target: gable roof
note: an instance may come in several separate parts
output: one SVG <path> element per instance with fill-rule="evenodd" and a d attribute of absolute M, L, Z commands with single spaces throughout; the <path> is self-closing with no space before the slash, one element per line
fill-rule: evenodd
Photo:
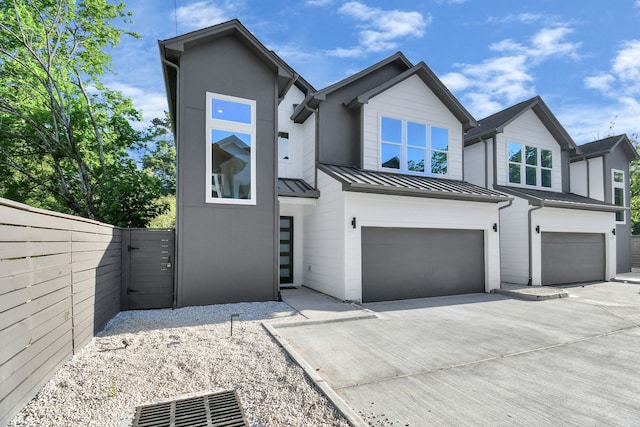
<path fill-rule="evenodd" d="M 180 59 L 184 51 L 190 47 L 199 45 L 233 35 L 243 42 L 245 46 L 277 74 L 278 95 L 281 99 L 287 91 L 296 81 L 299 77 L 291 67 L 275 54 L 269 50 L 237 19 L 229 21 L 168 39 L 158 41 L 167 95 L 169 103 L 169 110 L 173 123 L 175 123 L 175 104 L 177 100 L 177 84 Z M 314 89 L 305 81 L 300 79 L 299 84 Z"/>
<path fill-rule="evenodd" d="M 358 169 L 360 168 L 325 164 L 319 164 L 318 168 L 341 183 L 343 191 L 394 195 L 429 198 L 449 199 L 496 203 L 510 200 L 511 198 L 501 193 L 462 181 L 431 177 Z"/>
<path fill-rule="evenodd" d="M 578 146 L 582 154 L 576 154 L 572 155 L 570 161 L 572 162 L 594 157 L 598 157 L 611 152 L 618 148 L 622 148 L 629 159 L 629 161 L 639 160 L 640 156 L 635 148 L 625 133 L 621 135 L 613 136 L 598 140 Z"/>
<path fill-rule="evenodd" d="M 329 86 L 314 93 L 308 94 L 304 101 L 294 110 L 291 119 L 296 123 L 303 123 L 329 94 L 338 90 L 390 64 L 395 63 L 406 69 L 410 69 L 413 65 L 401 52 L 398 52 L 369 67 L 340 81 Z"/>
<path fill-rule="evenodd" d="M 522 198 L 528 200 L 530 205 L 537 206 L 587 210 L 614 212 L 628 209 L 602 201 L 578 195 L 573 193 L 557 192 L 516 187 L 494 186 L 495 189 L 501 192 Z"/>
<path fill-rule="evenodd" d="M 374 97 L 414 75 L 419 77 L 426 85 L 462 124 L 465 131 L 478 125 L 473 116 L 467 111 L 457 99 L 424 62 L 418 64 L 392 79 L 356 97 L 346 105 L 348 109 L 354 108 L 368 103 L 370 99 Z"/>
<path fill-rule="evenodd" d="M 503 132 L 505 127 L 529 110 L 533 111 L 552 135 L 559 143 L 563 150 L 576 150 L 576 144 L 564 128 L 546 105 L 540 96 L 536 96 L 528 100 L 521 102 L 501 111 L 480 120 L 478 127 L 470 130 L 465 136 L 465 146 L 468 146 L 487 138 Z"/>

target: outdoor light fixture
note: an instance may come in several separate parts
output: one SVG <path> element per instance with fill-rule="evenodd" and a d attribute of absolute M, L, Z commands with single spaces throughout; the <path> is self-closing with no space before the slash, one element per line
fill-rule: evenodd
<path fill-rule="evenodd" d="M 357 218 L 353 217 L 351 223 L 351 224 L 354 230 L 355 228 L 356 230 L 356 219 Z"/>
<path fill-rule="evenodd" d="M 540 226 L 538 226 L 540 225 L 536 226 L 536 231 L 539 235 L 540 233 Z"/>
<path fill-rule="evenodd" d="M 492 229 L 493 227 L 494 232 L 497 232 L 498 231 L 498 227 L 497 223 L 494 223 Z"/>
<path fill-rule="evenodd" d="M 615 237 L 616 233 L 616 229 L 614 227 L 612 230 L 612 233 Z"/>

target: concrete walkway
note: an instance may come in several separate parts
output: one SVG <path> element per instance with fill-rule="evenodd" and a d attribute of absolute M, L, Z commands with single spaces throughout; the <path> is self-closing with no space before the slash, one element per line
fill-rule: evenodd
<path fill-rule="evenodd" d="M 371 312 L 358 305 L 342 301 L 311 289 L 302 286 L 294 289 L 281 289 L 281 294 L 282 300 L 308 319 L 315 320 L 341 319 L 366 316 L 372 316 Z"/>
<path fill-rule="evenodd" d="M 358 307 L 309 293 L 307 302 L 299 293 L 292 301 L 301 313 L 316 317 L 305 324 L 272 325 L 269 329 L 354 425 L 550 425 L 636 425 L 640 417 L 640 372 L 637 368 L 637 356 L 640 352 L 640 284 L 610 282 L 566 287 L 569 297 L 538 302 L 525 301 L 494 294 L 476 294 L 365 304 L 364 308 L 376 314 L 373 318 L 343 318 L 345 312 L 363 311 Z"/>

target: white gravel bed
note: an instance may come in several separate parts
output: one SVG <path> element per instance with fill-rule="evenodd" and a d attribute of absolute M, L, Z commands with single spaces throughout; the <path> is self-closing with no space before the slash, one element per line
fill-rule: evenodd
<path fill-rule="evenodd" d="M 217 305 L 166 310 L 133 311 L 121 312 L 81 351 L 59 369 L 38 394 L 11 422 L 9 426 L 117 426 L 131 414 L 134 407 L 187 394 L 212 392 L 236 389 L 250 426 L 349 426 L 335 408 L 317 389 L 261 324 L 264 319 L 297 320 L 303 319 L 285 303 L 268 302 Z M 235 313 L 240 315 L 234 319 L 233 337 L 230 337 L 230 316 Z"/>

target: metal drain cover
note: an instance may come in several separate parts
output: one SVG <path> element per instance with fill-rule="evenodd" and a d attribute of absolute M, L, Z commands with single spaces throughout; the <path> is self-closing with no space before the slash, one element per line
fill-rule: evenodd
<path fill-rule="evenodd" d="M 140 406 L 136 408 L 133 427 L 194 427 L 198 426 L 207 427 L 226 426 L 224 427 L 248 426 L 237 393 L 231 390 L 188 398 L 180 399 L 167 402 Z"/>

